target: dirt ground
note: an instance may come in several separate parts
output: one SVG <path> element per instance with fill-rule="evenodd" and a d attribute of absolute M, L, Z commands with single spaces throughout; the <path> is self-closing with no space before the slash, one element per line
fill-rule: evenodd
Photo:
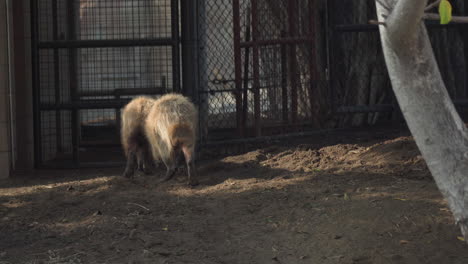
<path fill-rule="evenodd" d="M 193 188 L 186 187 L 184 171 L 179 172 L 177 178 L 167 183 L 157 185 L 156 181 L 165 172 L 161 170 L 154 176 L 138 175 L 132 182 L 119 177 L 124 168 L 92 170 L 69 170 L 42 172 L 22 178 L 0 182 L 0 263 L 278 263 L 468 263 L 468 250 L 447 208 L 411 138 L 406 132 L 383 130 L 360 131 L 349 133 L 335 133 L 291 140 L 273 141 L 253 146 L 241 155 L 222 156 L 213 149 L 204 151 L 206 159 L 198 162 L 200 186 Z"/>

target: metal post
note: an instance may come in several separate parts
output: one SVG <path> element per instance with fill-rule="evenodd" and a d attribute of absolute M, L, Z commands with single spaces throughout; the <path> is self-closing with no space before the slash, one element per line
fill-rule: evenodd
<path fill-rule="evenodd" d="M 58 48 L 53 50 L 54 74 L 54 79 L 55 99 L 55 103 L 59 105 L 61 97 L 60 84 L 60 61 L 59 52 Z M 62 152 L 62 132 L 61 113 L 59 109 L 55 113 L 56 135 L 56 139 L 57 143 L 56 147 L 58 152 Z M 57 0 L 52 0 L 52 18 L 53 36 L 53 40 L 56 41 L 58 40 L 58 9 Z"/>
<path fill-rule="evenodd" d="M 179 48 L 180 50 L 179 21 L 179 8 L 178 4 L 179 0 L 171 0 L 171 22 L 172 44 L 172 61 L 173 87 L 173 91 L 177 92 L 181 92 L 180 81 L 180 53 Z"/>
<path fill-rule="evenodd" d="M 209 130 L 208 124 L 209 106 L 209 95 L 205 91 L 208 87 L 208 71 L 206 50 L 207 42 L 207 36 L 206 19 L 207 13 L 206 4 L 206 0 L 197 0 L 198 3 L 197 8 L 197 22 L 198 54 L 198 59 L 197 63 L 199 76 L 198 93 L 199 119 L 199 141 L 202 142 L 206 141 L 208 136 Z"/>
<path fill-rule="evenodd" d="M 78 89 L 78 85 L 77 60 L 77 52 L 76 48 L 68 48 L 69 62 L 70 92 L 70 94 L 72 103 L 79 101 Z M 81 128 L 80 119 L 80 113 L 78 109 L 73 109 L 72 112 L 71 123 L 73 156 L 73 161 L 76 167 L 79 167 L 79 156 L 80 132 Z M 68 39 L 72 40 L 76 39 L 75 18 L 75 14 L 74 1 L 67 1 L 67 23 Z"/>
<path fill-rule="evenodd" d="M 313 95 L 314 89 L 320 89 L 320 87 L 314 87 L 314 85 L 317 80 L 317 75 L 315 67 L 316 65 L 316 49 L 315 26 L 315 22 L 316 18 L 315 14 L 315 0 L 309 0 L 308 4 L 309 10 L 309 30 L 310 46 L 309 53 L 310 51 L 309 66 L 309 71 L 310 77 L 309 84 L 308 89 L 309 87 L 309 99 L 310 107 L 311 119 L 315 127 L 320 127 L 320 117 L 316 116 L 319 114 L 318 108 L 319 106 L 316 100 Z"/>
<path fill-rule="evenodd" d="M 334 37 L 335 39 L 334 18 L 333 14 L 334 8 L 334 0 L 329 0 L 331 1 L 326 1 L 326 31 L 327 65 L 327 76 L 326 76 L 328 84 L 329 94 L 329 101 L 332 114 L 335 113 L 336 109 L 334 95 L 335 97 L 335 84 L 333 79 L 334 77 Z"/>
<path fill-rule="evenodd" d="M 37 0 L 30 0 L 31 28 L 31 36 L 32 58 L 32 75 L 33 97 L 34 133 L 34 163 L 36 168 L 39 168 L 42 164 L 42 141 L 41 120 L 40 97 L 40 90 L 39 62 L 38 41 L 38 5 Z"/>
<path fill-rule="evenodd" d="M 15 171 L 16 165 L 16 130 L 14 122 L 15 118 L 15 114 L 14 91 L 13 93 L 14 85 L 14 72 L 12 68 L 14 64 L 13 58 L 12 45 L 12 40 L 14 37 L 12 33 L 12 17 L 13 7 L 9 0 L 5 0 L 6 20 L 6 26 L 7 36 L 6 34 L 7 42 L 7 54 L 8 78 L 9 118 L 9 132 L 11 159 L 10 158 L 11 169 Z"/>
<path fill-rule="evenodd" d="M 243 93 L 243 101 L 242 103 L 243 107 L 242 111 L 243 113 L 242 122 L 243 122 L 242 126 L 245 128 L 247 127 L 248 113 L 248 92 L 249 86 L 248 88 L 249 82 L 249 65 L 250 49 L 249 47 L 245 47 L 244 64 L 244 74 L 243 78 L 244 82 Z M 251 25 L 251 10 L 250 6 L 249 6 L 246 11 L 245 40 L 245 42 L 249 42 L 251 38 L 251 33 L 250 29 Z"/>
<path fill-rule="evenodd" d="M 291 91 L 291 114 L 293 126 L 296 126 L 297 122 L 298 108 L 297 71 L 296 45 L 297 44 L 290 44 L 289 48 L 290 56 L 289 60 Z M 296 1 L 292 0 L 288 2 L 288 9 L 289 33 L 289 37 L 292 38 L 297 37 L 296 27 L 297 11 Z"/>
<path fill-rule="evenodd" d="M 235 93 L 236 103 L 236 120 L 238 135 L 243 138 L 244 134 L 244 129 L 242 119 L 242 74 L 241 55 L 240 36 L 241 32 L 240 25 L 240 7 L 239 0 L 233 0 L 232 4 L 233 8 L 233 22 L 234 44 L 234 50 L 235 72 L 235 85 L 236 89 Z"/>
<path fill-rule="evenodd" d="M 198 104 L 199 84 L 198 55 L 198 25 L 197 12 L 198 0 L 181 0 L 182 46 L 182 90 L 185 95 L 191 98 L 194 102 Z"/>
<path fill-rule="evenodd" d="M 281 44 L 281 77 L 282 100 L 282 114 L 283 124 L 287 125 L 289 117 L 289 112 L 288 107 L 289 109 L 288 100 L 288 71 L 287 67 L 288 63 L 287 52 L 287 45 L 285 44 Z M 286 33 L 284 31 L 280 34 L 283 39 L 286 37 Z"/>
<path fill-rule="evenodd" d="M 258 11 L 257 0 L 252 0 L 251 4 L 252 20 L 252 39 L 255 43 L 253 47 L 253 76 L 254 106 L 255 131 L 255 135 L 258 137 L 261 136 L 261 119 L 260 110 L 261 112 L 260 103 L 260 92 L 259 69 L 259 47 L 256 41 L 258 40 L 259 33 L 258 32 Z"/>

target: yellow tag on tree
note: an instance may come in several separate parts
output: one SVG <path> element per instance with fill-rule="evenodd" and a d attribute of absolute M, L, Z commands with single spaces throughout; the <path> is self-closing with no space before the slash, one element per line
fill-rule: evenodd
<path fill-rule="evenodd" d="M 448 24 L 452 19 L 452 6 L 448 0 L 442 0 L 439 5 L 439 13 L 441 21 L 439 22 L 442 24 Z"/>

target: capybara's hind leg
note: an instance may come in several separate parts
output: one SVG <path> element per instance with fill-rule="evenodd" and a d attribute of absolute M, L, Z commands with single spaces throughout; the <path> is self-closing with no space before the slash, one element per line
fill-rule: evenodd
<path fill-rule="evenodd" d="M 199 184 L 198 180 L 197 179 L 197 172 L 195 166 L 193 151 L 194 150 L 184 147 L 182 149 L 185 159 L 187 167 L 188 181 L 188 185 L 193 186 L 195 186 Z"/>
<path fill-rule="evenodd" d="M 167 168 L 167 170 L 166 174 L 163 179 L 160 180 L 160 182 L 164 182 L 170 180 L 174 175 L 177 170 L 176 158 L 175 157 L 175 153 L 173 150 L 170 157 L 163 159 L 163 161 Z"/>
<path fill-rule="evenodd" d="M 144 151 L 143 149 L 143 172 L 147 175 L 153 174 L 156 166 L 155 163 L 155 162 L 149 149 L 147 148 L 146 147 Z"/>
<path fill-rule="evenodd" d="M 176 167 L 184 166 L 185 164 L 185 159 L 184 155 L 182 151 L 178 151 L 176 155 Z"/>
<path fill-rule="evenodd" d="M 193 186 L 195 186 L 199 184 L 199 183 L 197 179 L 197 172 L 195 166 L 194 160 L 193 159 L 189 161 L 188 160 L 187 165 L 188 181 L 188 185 Z"/>
<path fill-rule="evenodd" d="M 124 177 L 129 178 L 133 177 L 135 171 L 138 165 L 137 156 L 135 152 L 136 151 L 129 151 L 128 154 L 126 167 L 123 175 Z"/>
<path fill-rule="evenodd" d="M 175 174 L 177 170 L 177 167 L 173 164 L 171 164 L 171 165 L 167 167 L 166 175 L 165 175 L 163 179 L 160 180 L 160 182 L 165 182 L 170 180 Z"/>
<path fill-rule="evenodd" d="M 141 150 L 138 150 L 136 155 L 137 157 L 137 166 L 136 170 L 139 171 L 144 171 L 144 155 Z"/>

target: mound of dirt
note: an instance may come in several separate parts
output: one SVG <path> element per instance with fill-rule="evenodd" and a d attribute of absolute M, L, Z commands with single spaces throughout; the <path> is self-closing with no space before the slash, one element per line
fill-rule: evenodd
<path fill-rule="evenodd" d="M 295 148 L 283 149 L 272 147 L 265 149 L 257 150 L 241 155 L 227 157 L 222 161 L 235 164 L 243 164 L 243 166 L 255 166 L 259 165 L 277 169 L 284 169 L 289 171 L 304 172 L 312 172 L 325 171 L 331 173 L 336 172 L 349 171 L 385 174 L 390 173 L 404 177 L 422 179 L 426 178 L 430 179 L 430 175 L 428 171 L 425 163 L 412 137 L 400 137 L 395 139 L 379 142 L 371 146 L 367 146 L 356 144 L 338 144 L 319 148 L 315 148 L 311 146 L 301 145 Z"/>

